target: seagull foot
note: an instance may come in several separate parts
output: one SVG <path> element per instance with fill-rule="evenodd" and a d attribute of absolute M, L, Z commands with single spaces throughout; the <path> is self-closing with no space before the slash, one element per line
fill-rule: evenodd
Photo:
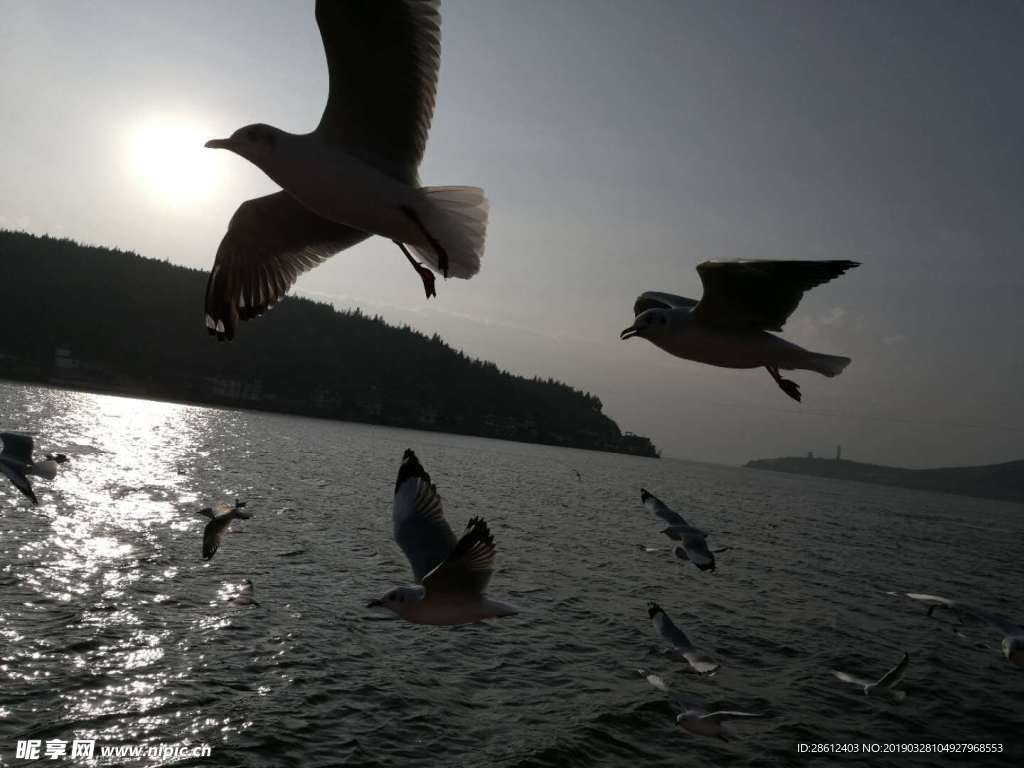
<path fill-rule="evenodd" d="M 421 264 L 415 264 L 413 265 L 421 279 L 424 287 L 426 298 L 436 297 L 435 280 L 435 276 L 431 270 Z"/>
<path fill-rule="evenodd" d="M 410 207 L 406 206 L 401 209 L 414 223 L 419 229 L 437 255 L 438 259 L 438 267 L 445 278 L 448 278 L 449 258 L 447 253 L 443 246 L 433 236 L 425 226 L 416 211 Z"/>
<path fill-rule="evenodd" d="M 798 385 L 793 380 L 779 378 L 778 383 L 783 392 L 796 401 L 801 402 L 801 393 Z"/>

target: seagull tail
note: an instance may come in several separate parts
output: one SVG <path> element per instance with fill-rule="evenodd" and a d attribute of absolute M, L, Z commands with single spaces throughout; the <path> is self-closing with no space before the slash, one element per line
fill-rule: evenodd
<path fill-rule="evenodd" d="M 418 257 L 446 277 L 469 278 L 478 273 L 485 244 L 489 205 L 482 189 L 475 187 L 424 187 L 419 190 L 422 196 L 420 204 L 416 208 L 416 213 L 427 235 L 428 243 L 423 245 L 409 244 Z"/>
<path fill-rule="evenodd" d="M 838 375 L 851 363 L 851 359 L 846 357 L 830 355 L 818 353 L 809 353 L 806 361 L 806 368 L 814 371 L 828 377 L 833 377 Z"/>

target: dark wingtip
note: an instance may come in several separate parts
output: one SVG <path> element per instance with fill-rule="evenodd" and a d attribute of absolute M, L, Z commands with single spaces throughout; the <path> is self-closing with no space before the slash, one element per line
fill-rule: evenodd
<path fill-rule="evenodd" d="M 477 516 L 473 516 L 467 523 L 466 529 L 472 536 L 475 540 L 479 540 L 489 545 L 493 545 L 493 537 L 485 520 Z"/>
<path fill-rule="evenodd" d="M 644 488 L 641 488 L 641 498 L 642 502 L 645 502 L 653 495 Z"/>
<path fill-rule="evenodd" d="M 663 609 L 654 601 L 648 601 L 648 612 L 649 618 L 653 619 L 658 613 L 664 613 Z"/>
<path fill-rule="evenodd" d="M 430 483 L 430 476 L 424 469 L 418 458 L 412 449 L 406 449 L 403 454 L 402 462 L 400 467 L 395 486 L 395 493 L 397 494 L 400 487 L 406 480 L 412 477 L 416 477 L 423 478 L 426 482 Z"/>

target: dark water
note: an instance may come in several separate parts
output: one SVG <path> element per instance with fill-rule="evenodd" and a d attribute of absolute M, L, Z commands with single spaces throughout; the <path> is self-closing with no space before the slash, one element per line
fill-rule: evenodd
<path fill-rule="evenodd" d="M 621 766 L 841 764 L 902 765 L 1013 765 L 1024 756 L 1024 675 L 1001 658 L 996 633 L 972 627 L 965 638 L 885 590 L 924 591 L 959 597 L 1024 620 L 1024 508 L 1007 504 L 715 466 L 654 460 L 0 384 L 0 424 L 37 433 L 38 446 L 73 456 L 56 481 L 36 483 L 42 505 L 33 510 L 8 483 L 0 486 L 0 762 L 13 765 L 17 739 L 96 739 L 99 744 L 210 744 L 213 756 L 178 763 L 233 766 Z M 366 611 L 366 600 L 408 579 L 406 562 L 391 539 L 390 500 L 400 455 L 407 446 L 415 449 L 440 487 L 453 528 L 477 513 L 488 519 L 500 552 L 491 593 L 522 608 L 521 615 L 484 625 L 450 628 L 416 627 Z M 718 574 L 702 574 L 662 553 L 643 554 L 636 543 L 663 544 L 638 499 L 643 484 L 733 549 L 719 556 Z M 714 706 L 772 712 L 772 720 L 738 725 L 741 740 L 725 743 L 676 731 L 668 702 L 635 673 L 641 667 L 660 674 L 679 691 Z M 797 756 L 798 742 L 1002 743 L 1004 755 L 861 755 L 811 760 Z M 658 600 L 699 646 L 724 664 L 717 676 L 699 679 L 661 656 L 645 612 L 648 599 Z M 200 560 L 200 502 L 237 496 L 247 499 L 254 518 L 237 525 L 210 564 Z M 867 697 L 829 676 L 834 667 L 878 677 L 905 651 L 912 655 L 903 704 Z M 231 603 L 234 588 L 250 576 L 259 606 Z M 120 758 L 104 764 L 154 765 L 161 760 Z"/>

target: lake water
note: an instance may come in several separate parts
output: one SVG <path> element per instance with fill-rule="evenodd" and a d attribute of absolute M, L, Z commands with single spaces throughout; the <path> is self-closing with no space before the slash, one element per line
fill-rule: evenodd
<path fill-rule="evenodd" d="M 17 740 L 95 739 L 99 745 L 209 744 L 213 755 L 176 763 L 233 766 L 774 766 L 805 763 L 847 765 L 1019 765 L 1024 753 L 1024 673 L 1004 662 L 996 632 L 928 620 L 919 605 L 885 595 L 885 590 L 922 591 L 966 599 L 1024 621 L 1024 507 L 1004 503 L 747 470 L 0 384 L 0 427 L 35 432 L 39 450 L 61 450 L 72 458 L 54 482 L 36 481 L 41 506 L 34 508 L 6 481 L 0 485 L 0 763 L 14 765 Z M 409 580 L 407 564 L 391 537 L 390 502 L 401 453 L 414 448 L 444 496 L 447 517 L 458 532 L 472 514 L 486 517 L 498 547 L 498 567 L 489 592 L 521 608 L 518 616 L 475 626 L 440 628 L 411 625 L 365 609 L 367 600 Z M 711 534 L 713 547 L 729 546 L 713 575 L 635 546 L 668 544 L 638 500 L 643 485 Z M 773 719 L 737 725 L 740 740 L 727 743 L 680 733 L 667 700 L 636 673 L 638 667 L 659 673 L 680 692 L 719 707 L 773 713 Z M 1002 743 L 1003 755 L 858 755 L 811 759 L 797 754 L 798 743 Z M 699 678 L 661 655 L 645 609 L 650 599 L 658 601 L 697 645 L 723 663 L 718 675 Z M 912 655 L 903 703 L 868 697 L 830 677 L 833 667 L 879 677 L 906 650 Z M 212 562 L 201 561 L 202 504 L 239 496 L 255 517 L 237 522 Z M 166 759 L 46 760 L 48 764 L 157 765 Z M 239 605 L 229 599 L 243 578 L 252 578 L 258 605 Z"/>

